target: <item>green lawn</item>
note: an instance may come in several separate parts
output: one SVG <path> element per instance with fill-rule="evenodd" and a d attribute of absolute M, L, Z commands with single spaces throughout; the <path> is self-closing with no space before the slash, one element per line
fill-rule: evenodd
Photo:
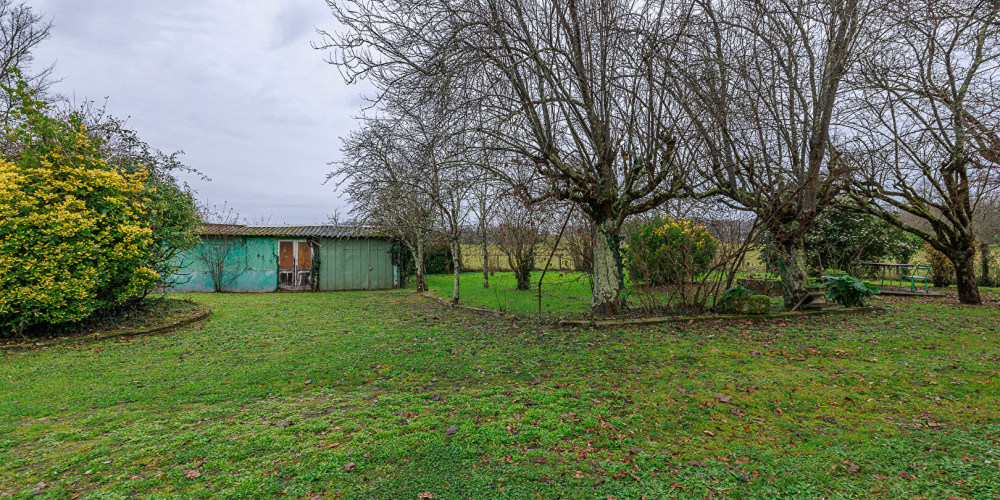
<path fill-rule="evenodd" d="M 708 497 L 795 498 L 997 498 L 1000 494 L 1000 296 L 992 293 L 990 306 L 970 309 L 949 299 L 886 299 L 887 313 L 765 322 L 734 321 L 623 330 L 558 329 L 541 323 L 486 318 L 445 308 L 405 290 L 383 292 L 190 296 L 215 310 L 210 322 L 168 334 L 15 352 L 0 351 L 0 495 L 21 498 L 352 498 L 415 499 L 425 491 L 435 498 L 704 498 Z"/>
<path fill-rule="evenodd" d="M 538 281 L 543 273 L 534 271 L 531 275 L 531 291 L 516 291 L 516 280 L 511 272 L 495 272 L 490 278 L 490 289 L 483 288 L 483 277 L 481 272 L 461 273 L 461 300 L 464 305 L 498 311 L 508 311 L 525 313 L 538 311 Z M 557 314 L 580 314 L 590 310 L 591 285 L 589 275 L 585 273 L 550 271 L 545 275 L 542 291 L 542 311 Z M 428 291 L 441 298 L 451 299 L 453 291 L 453 274 L 435 274 L 426 276 Z"/>

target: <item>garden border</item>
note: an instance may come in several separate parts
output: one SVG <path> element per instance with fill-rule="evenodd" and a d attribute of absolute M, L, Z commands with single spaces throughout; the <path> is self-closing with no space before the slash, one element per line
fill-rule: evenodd
<path fill-rule="evenodd" d="M 77 342 L 86 343 L 96 342 L 116 338 L 142 336 L 167 332 L 209 319 L 212 311 L 201 303 L 195 303 L 198 307 L 191 312 L 181 315 L 175 316 L 153 328 L 140 329 L 109 332 L 101 332 L 93 334 L 71 336 L 73 335 L 40 340 L 31 340 L 15 344 L 0 344 L 0 353 L 5 350 L 14 351 L 48 347 Z"/>
<path fill-rule="evenodd" d="M 877 312 L 875 307 L 855 307 L 830 310 L 810 311 L 782 312 L 752 315 L 724 315 L 720 314 L 693 316 L 666 316 L 635 318 L 627 318 L 600 320 L 571 320 L 563 319 L 555 322 L 556 326 L 565 327 L 587 327 L 602 328 L 624 326 L 638 326 L 671 323 L 687 323 L 711 321 L 742 320 L 769 320 L 831 315 L 862 314 Z M 459 304 L 458 305 L 423 291 L 420 295 L 445 307 L 462 310 L 485 316 L 505 318 L 512 318 L 518 315 L 472 307 Z"/>

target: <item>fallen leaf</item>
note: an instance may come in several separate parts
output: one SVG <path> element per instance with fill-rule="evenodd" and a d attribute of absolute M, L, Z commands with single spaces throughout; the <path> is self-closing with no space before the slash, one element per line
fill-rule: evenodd
<path fill-rule="evenodd" d="M 698 467 L 707 467 L 707 463 L 705 461 L 695 460 L 691 460 L 690 462 L 689 460 L 689 465 L 695 466 Z"/>
<path fill-rule="evenodd" d="M 711 431 L 707 430 L 704 430 L 703 433 L 711 437 L 714 437 L 715 435 L 715 433 Z"/>

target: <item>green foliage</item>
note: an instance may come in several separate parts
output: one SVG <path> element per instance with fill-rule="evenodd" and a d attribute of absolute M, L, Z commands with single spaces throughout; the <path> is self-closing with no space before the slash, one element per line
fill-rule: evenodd
<path fill-rule="evenodd" d="M 627 241 L 624 262 L 627 274 L 633 282 L 654 285 L 672 284 L 691 279 L 707 271 L 718 250 L 718 242 L 704 226 L 697 225 L 688 220 L 666 216 L 649 222 L 639 223 L 632 229 Z"/>
<path fill-rule="evenodd" d="M 754 295 L 753 291 L 741 285 L 736 286 L 726 290 L 720 295 L 719 300 L 723 301 L 735 298 L 745 298 Z"/>
<path fill-rule="evenodd" d="M 830 277 L 837 278 L 845 276 L 849 276 L 849 273 L 845 271 L 839 269 L 835 269 L 829 268 L 822 271 L 822 276 L 826 277 Z"/>
<path fill-rule="evenodd" d="M 845 307 L 860 307 L 865 305 L 868 299 L 880 293 L 878 288 L 874 286 L 869 282 L 859 280 L 851 276 L 845 275 L 827 281 L 823 284 L 826 288 L 826 294 L 828 299 L 832 300 Z"/>
<path fill-rule="evenodd" d="M 880 218 L 851 209 L 849 203 L 833 204 L 821 213 L 803 237 L 806 268 L 813 276 L 828 275 L 825 270 L 834 269 L 857 275 L 862 271 L 860 262 L 889 261 L 907 263 L 920 250 L 922 242 L 920 238 L 894 226 Z M 761 248 L 761 258 L 771 271 L 776 269 L 780 253 L 774 248 L 769 232 L 763 231 L 758 238 Z"/>
<path fill-rule="evenodd" d="M 148 174 L 142 169 L 126 172 L 110 167 L 100 152 L 100 141 L 88 136 L 82 118 L 75 114 L 61 120 L 52 117 L 46 104 L 33 99 L 23 83 L 12 94 L 18 103 L 15 125 L 7 131 L 8 141 L 17 147 L 0 165 L 0 336 L 23 332 L 32 325 L 74 322 L 86 318 L 96 311 L 113 307 L 143 296 L 160 280 L 157 271 L 150 264 L 157 244 L 149 224 L 150 202 L 147 185 Z"/>
<path fill-rule="evenodd" d="M 448 274 L 452 272 L 452 259 L 450 250 L 447 245 L 441 245 L 427 252 L 425 259 L 425 266 L 426 274 Z"/>
<path fill-rule="evenodd" d="M 929 262 L 932 266 L 928 276 L 936 287 L 945 287 L 950 285 L 956 281 L 956 271 L 953 263 L 947 256 L 933 247 L 929 243 L 924 245 L 924 250 Z"/>
<path fill-rule="evenodd" d="M 821 213 L 804 238 L 807 267 L 813 274 L 823 269 L 841 269 L 854 274 L 858 274 L 860 262 L 872 262 L 889 260 L 906 264 L 920 249 L 921 239 L 892 225 L 880 218 L 853 210 L 847 205 L 835 204 Z"/>

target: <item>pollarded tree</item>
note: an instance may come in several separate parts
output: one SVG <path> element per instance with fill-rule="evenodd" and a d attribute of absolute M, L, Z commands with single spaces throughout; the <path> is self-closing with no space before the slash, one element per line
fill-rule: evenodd
<path fill-rule="evenodd" d="M 856 122 L 857 135 L 864 139 L 864 146 L 854 151 L 853 161 L 863 167 L 857 181 L 854 200 L 889 222 L 924 239 L 954 264 L 960 302 L 968 304 L 982 303 L 975 276 L 976 233 L 977 216 L 1000 187 L 1000 102 L 996 86 L 1000 71 L 1000 2 L 989 0 L 896 0 L 884 4 L 884 17 L 891 30 L 880 50 L 858 71 L 857 86 L 864 90 L 857 101 L 864 112 Z"/>
<path fill-rule="evenodd" d="M 536 249 L 538 245 L 544 242 L 547 236 L 545 229 L 551 214 L 540 207 L 541 203 L 531 203 L 528 196 L 521 192 L 513 190 L 500 195 L 496 200 L 495 224 L 491 229 L 492 239 L 500 251 L 506 256 L 508 264 L 515 276 L 517 290 L 526 290 L 530 289 L 530 275 L 535 266 Z"/>
<path fill-rule="evenodd" d="M 545 195 L 575 203 L 595 226 L 592 308 L 597 313 L 618 314 L 623 281 L 619 231 L 626 217 L 648 211 L 674 196 L 682 181 L 679 157 L 685 137 L 676 121 L 680 109 L 661 83 L 668 58 L 656 57 L 673 49 L 670 38 L 681 2 L 608 0 L 587 1 L 565 0 L 437 0 L 429 2 L 422 0 L 327 0 L 345 30 L 340 34 L 326 34 L 321 48 L 334 50 L 333 61 L 351 82 L 366 77 L 383 93 L 406 93 L 414 75 L 439 80 L 437 86 L 451 89 L 467 116 L 475 116 L 476 131 L 488 137 L 483 144 L 517 156 L 548 184 Z"/>
<path fill-rule="evenodd" d="M 663 57 L 673 57 L 672 74 L 665 80 L 693 123 L 705 155 L 699 165 L 705 188 L 698 187 L 701 195 L 715 195 L 732 209 L 752 211 L 768 230 L 777 251 L 785 305 L 790 309 L 808 298 L 803 238 L 818 216 L 849 183 L 851 171 L 835 155 L 833 132 L 844 115 L 842 81 L 855 66 L 858 55 L 867 49 L 859 44 L 871 24 L 877 3 L 864 0 L 792 0 L 780 2 L 757 0 L 693 0 L 690 20 L 684 26 L 685 34 L 677 48 Z"/>

